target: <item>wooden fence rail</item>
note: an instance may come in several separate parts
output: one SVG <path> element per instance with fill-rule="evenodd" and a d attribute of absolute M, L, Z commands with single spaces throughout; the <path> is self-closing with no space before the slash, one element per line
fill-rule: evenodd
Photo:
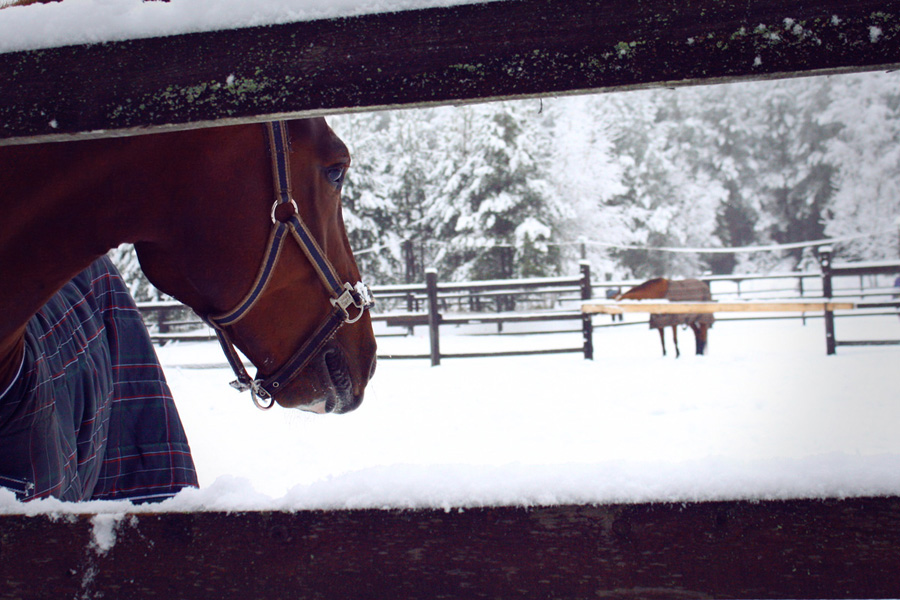
<path fill-rule="evenodd" d="M 894 68 L 900 64 L 900 15 L 893 0 L 819 0 L 750 0 L 739 2 L 700 0 L 692 2 L 600 0 L 522 0 L 471 4 L 211 32 L 0 54 L 0 143 L 19 143 L 152 132 L 177 127 L 191 127 L 399 106 L 441 104 L 566 93 L 779 77 L 802 72 L 816 74 Z"/>
<path fill-rule="evenodd" d="M 95 516 L 0 515 L 0 598 L 22 600 L 57 598 L 180 599 L 307 598 L 345 600 L 349 598 L 458 599 L 639 598 L 643 599 L 758 598 L 900 598 L 900 498 L 853 498 L 841 500 L 807 500 L 473 508 L 462 510 L 368 510 L 216 513 L 174 513 L 121 515 L 101 541 L 94 530 Z"/>

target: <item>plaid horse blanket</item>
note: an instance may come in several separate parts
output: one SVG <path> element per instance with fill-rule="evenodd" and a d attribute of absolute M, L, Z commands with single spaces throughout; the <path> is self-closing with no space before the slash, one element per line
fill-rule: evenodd
<path fill-rule="evenodd" d="M 683 280 L 669 280 L 669 287 L 665 298 L 671 302 L 694 301 L 708 301 L 712 299 L 708 284 L 696 279 L 687 279 Z M 649 320 L 650 329 L 657 329 L 680 325 L 703 324 L 712 325 L 714 318 L 713 314 L 651 314 Z"/>
<path fill-rule="evenodd" d="M 13 490 L 21 501 L 51 496 L 67 501 L 106 499 L 129 499 L 136 502 L 161 500 L 188 486 L 197 486 L 197 479 L 187 439 L 163 373 L 145 327 L 130 294 L 110 260 L 101 258 L 67 284 L 29 322 L 26 332 L 24 360 L 18 377 L 6 391 L 0 389 L 0 485 Z"/>

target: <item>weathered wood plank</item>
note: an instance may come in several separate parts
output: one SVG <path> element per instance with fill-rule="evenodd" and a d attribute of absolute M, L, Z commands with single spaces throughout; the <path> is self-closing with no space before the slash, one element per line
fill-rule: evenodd
<path fill-rule="evenodd" d="M 104 551 L 94 545 L 90 516 L 67 518 L 0 516 L 0 597 L 5 598 L 193 598 L 397 598 L 412 599 L 465 598 L 897 598 L 900 590 L 900 498 L 547 507 L 396 511 L 377 510 L 232 513 L 176 513 L 128 515 L 118 523 L 112 547 Z"/>
<path fill-rule="evenodd" d="M 499 2 L 72 47 L 0 54 L 0 144 L 68 139 L 73 135 L 118 135 L 286 116 L 306 116 L 338 111 L 446 103 L 590 91 L 897 67 L 900 63 L 900 4 L 895 0 L 820 0 L 697 0 L 673 2 L 666 0 L 508 0 Z"/>
<path fill-rule="evenodd" d="M 586 314 L 611 314 L 634 313 L 671 314 L 705 314 L 723 312 L 804 312 L 846 310 L 852 310 L 857 306 L 851 302 L 791 301 L 752 301 L 730 302 L 693 302 L 637 301 L 618 304 L 609 302 L 599 303 L 586 303 L 582 305 L 582 312 Z"/>

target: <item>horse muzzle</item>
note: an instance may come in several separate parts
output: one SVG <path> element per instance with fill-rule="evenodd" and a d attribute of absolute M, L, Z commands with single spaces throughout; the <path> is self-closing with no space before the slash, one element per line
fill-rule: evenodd
<path fill-rule="evenodd" d="M 303 381 L 308 382 L 301 394 L 314 400 L 295 404 L 290 397 L 277 398 L 283 405 L 292 405 L 299 409 L 320 414 L 332 413 L 337 414 L 347 413 L 357 409 L 363 401 L 365 384 L 374 369 L 374 362 L 365 374 L 361 375 L 363 381 L 354 383 L 352 370 L 346 355 L 338 344 L 331 342 L 323 350 L 307 367 Z"/>

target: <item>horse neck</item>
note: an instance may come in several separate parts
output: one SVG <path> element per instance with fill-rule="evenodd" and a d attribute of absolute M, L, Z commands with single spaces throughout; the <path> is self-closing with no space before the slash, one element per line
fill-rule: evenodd
<path fill-rule="evenodd" d="M 113 247 L 125 242 L 164 243 L 173 236 L 184 235 L 188 228 L 181 226 L 185 221 L 201 222 L 205 213 L 215 212 L 204 192 L 194 180 L 217 156 L 228 155 L 233 163 L 240 151 L 228 146 L 248 141 L 233 130 L 225 134 L 209 130 L 123 138 L 0 148 L 0 202 L 4 213 L 0 221 L 0 283 L 0 361 L 14 353 L 28 321 L 64 284 Z M 261 139 L 258 129 L 253 127 L 254 139 Z"/>
<path fill-rule="evenodd" d="M 661 299 L 666 297 L 668 291 L 669 279 L 660 278 L 647 281 L 621 295 L 619 299 L 630 299 L 634 300 L 649 299 Z"/>
<path fill-rule="evenodd" d="M 114 199 L 115 190 L 123 188 L 115 167 L 129 155 L 129 147 L 122 139 L 109 143 L 86 142 L 0 148 L 0 191 L 4 212 L 3 223 L 0 227 L 0 282 L 17 282 L 0 290 L 0 349 L 16 337 L 30 318 L 71 278 L 112 247 L 131 238 L 139 226 L 126 216 L 142 198 Z"/>

